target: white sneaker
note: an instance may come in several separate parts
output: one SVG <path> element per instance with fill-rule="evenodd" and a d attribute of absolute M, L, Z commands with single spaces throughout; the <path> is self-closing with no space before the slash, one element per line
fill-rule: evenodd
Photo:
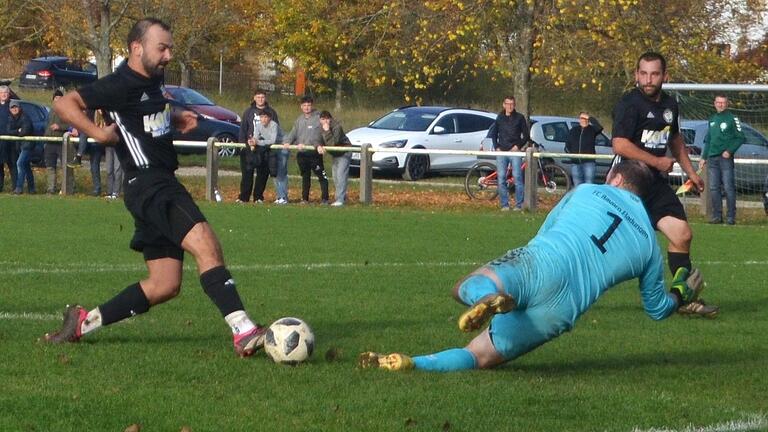
<path fill-rule="evenodd" d="M 340 207 L 344 205 L 344 203 L 342 202 L 336 201 L 331 204 L 332 207 Z"/>
<path fill-rule="evenodd" d="M 279 198 L 274 201 L 274 204 L 281 205 L 283 205 L 288 204 L 288 203 L 287 199 L 281 198 Z"/>

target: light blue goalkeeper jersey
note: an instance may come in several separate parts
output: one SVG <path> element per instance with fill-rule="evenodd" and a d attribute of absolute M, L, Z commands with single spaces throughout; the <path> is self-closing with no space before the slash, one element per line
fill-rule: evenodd
<path fill-rule="evenodd" d="M 677 304 L 673 296 L 668 294 L 665 286 L 663 262 L 655 234 L 646 211 L 639 197 L 625 190 L 610 186 L 585 184 L 580 186 L 565 197 L 551 212 L 535 237 L 526 247 L 537 265 L 528 273 L 546 286 L 556 280 L 562 284 L 554 295 L 557 309 L 572 316 L 563 317 L 572 323 L 608 289 L 624 281 L 639 277 L 641 296 L 646 313 L 655 320 L 664 319 L 676 310 Z M 534 289 L 540 283 L 524 284 L 521 289 Z M 537 295 L 532 293 L 517 293 L 521 299 Z"/>

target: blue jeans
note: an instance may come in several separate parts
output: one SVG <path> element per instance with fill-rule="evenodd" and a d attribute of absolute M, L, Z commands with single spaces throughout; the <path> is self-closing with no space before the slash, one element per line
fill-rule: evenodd
<path fill-rule="evenodd" d="M 351 159 L 351 153 L 346 153 L 341 156 L 333 156 L 332 163 L 332 172 L 335 188 L 335 201 L 343 204 L 346 200 L 347 194 L 347 188 L 349 171 L 349 167 Z"/>
<path fill-rule="evenodd" d="M 277 172 L 274 179 L 277 199 L 283 199 L 288 200 L 288 178 L 287 174 L 288 168 L 288 162 L 290 154 L 290 151 L 286 149 L 279 149 L 277 155 Z"/>
<path fill-rule="evenodd" d="M 17 175 L 15 188 L 15 192 L 21 193 L 23 190 L 24 181 L 26 180 L 28 189 L 28 193 L 34 194 L 36 191 L 34 175 L 31 168 L 30 161 L 31 153 L 33 148 L 39 144 L 34 144 L 26 149 L 22 149 L 20 153 L 16 164 L 17 168 Z"/>
<path fill-rule="evenodd" d="M 524 180 L 522 166 L 522 157 L 510 156 L 498 156 L 497 161 L 498 190 L 501 208 L 509 207 L 509 192 L 506 186 L 506 171 L 511 164 L 515 185 L 515 207 L 522 208 L 524 197 Z"/>
<path fill-rule="evenodd" d="M 713 209 L 713 220 L 722 220 L 722 202 L 721 185 L 726 197 L 727 217 L 727 221 L 735 223 L 736 203 L 735 178 L 733 157 L 727 159 L 720 156 L 715 157 L 711 157 L 707 159 L 707 171 L 709 182 L 709 189 L 711 201 Z"/>
<path fill-rule="evenodd" d="M 591 184 L 594 183 L 595 170 L 596 164 L 594 161 L 583 161 L 579 164 L 572 164 L 571 171 L 574 188 L 575 187 L 583 183 L 587 183 Z"/>

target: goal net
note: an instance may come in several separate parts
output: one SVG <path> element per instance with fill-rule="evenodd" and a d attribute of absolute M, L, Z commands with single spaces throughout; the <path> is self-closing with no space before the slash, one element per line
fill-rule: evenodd
<path fill-rule="evenodd" d="M 721 94 L 728 97 L 730 110 L 740 119 L 747 142 L 735 153 L 735 171 L 738 207 L 756 207 L 762 209 L 764 195 L 768 190 L 768 85 L 698 84 L 665 84 L 663 89 L 675 97 L 680 105 L 681 133 L 692 155 L 692 159 L 697 160 L 703 146 L 708 127 L 708 120 L 716 111 L 714 107 L 714 97 Z"/>

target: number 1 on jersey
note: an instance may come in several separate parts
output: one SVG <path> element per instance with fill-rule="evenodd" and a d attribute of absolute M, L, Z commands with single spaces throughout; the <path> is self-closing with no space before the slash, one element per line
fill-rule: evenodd
<path fill-rule="evenodd" d="M 622 221 L 620 217 L 614 213 L 610 212 L 607 212 L 608 215 L 613 218 L 613 222 L 611 224 L 602 236 L 598 238 L 594 235 L 590 235 L 593 242 L 598 248 L 602 254 L 606 254 L 607 250 L 604 245 L 612 235 Z"/>

